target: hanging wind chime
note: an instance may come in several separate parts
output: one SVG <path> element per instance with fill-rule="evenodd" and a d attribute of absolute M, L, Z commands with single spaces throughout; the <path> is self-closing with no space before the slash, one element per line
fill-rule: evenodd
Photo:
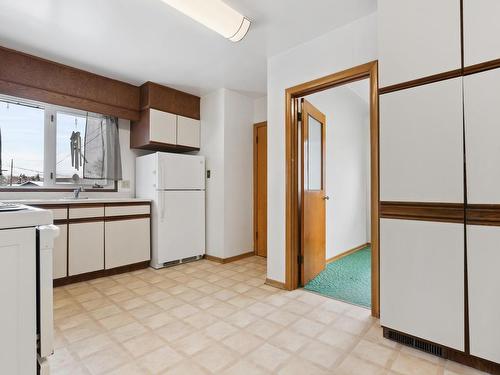
<path fill-rule="evenodd" d="M 79 171 L 84 162 L 84 157 L 83 155 L 81 133 L 78 130 L 78 119 L 75 118 L 75 131 L 72 132 L 70 139 L 70 147 L 72 166 L 78 171 Z"/>

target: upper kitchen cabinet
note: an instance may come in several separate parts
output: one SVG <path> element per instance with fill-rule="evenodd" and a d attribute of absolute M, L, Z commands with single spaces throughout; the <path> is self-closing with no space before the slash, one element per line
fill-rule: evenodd
<path fill-rule="evenodd" d="M 141 120 L 131 123 L 131 147 L 159 151 L 182 152 L 200 150 L 200 98 L 189 94 L 150 82 L 146 82 L 141 88 Z"/>
<path fill-rule="evenodd" d="M 464 63 L 465 67 L 493 60 L 500 59 L 500 21 L 500 1 L 496 0 L 463 0 L 464 16 Z"/>
<path fill-rule="evenodd" d="M 500 69 L 496 69 L 464 77 L 465 135 L 467 174 L 467 191 L 469 204 L 500 204 L 500 149 L 499 145 L 500 133 L 500 107 L 498 101 L 500 93 Z"/>
<path fill-rule="evenodd" d="M 409 0 L 405 1 L 397 0 L 378 0 L 378 18 L 379 73 L 380 87 L 385 87 L 462 68 L 461 67 L 461 29 L 460 0 Z M 497 0 L 489 0 L 493 2 Z"/>
<path fill-rule="evenodd" d="M 462 78 L 456 78 L 431 84 L 385 94 L 380 97 L 380 201 L 424 202 L 463 203 L 463 139 Z"/>

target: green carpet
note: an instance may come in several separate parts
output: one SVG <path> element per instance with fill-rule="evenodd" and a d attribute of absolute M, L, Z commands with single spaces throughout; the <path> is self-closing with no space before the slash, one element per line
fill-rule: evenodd
<path fill-rule="evenodd" d="M 330 297 L 353 304 L 371 308 L 371 249 L 369 246 L 365 248 L 331 263 L 327 265 L 325 269 L 305 286 L 305 289 Z"/>

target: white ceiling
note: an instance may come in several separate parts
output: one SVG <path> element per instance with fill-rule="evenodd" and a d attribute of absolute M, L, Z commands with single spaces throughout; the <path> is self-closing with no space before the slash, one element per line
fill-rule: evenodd
<path fill-rule="evenodd" d="M 253 24 L 246 38 L 241 42 L 234 44 L 158 0 L 0 0 L 0 45 L 18 50 L 138 85 L 148 80 L 178 88 L 199 95 L 223 87 L 243 92 L 255 97 L 263 96 L 266 91 L 267 58 L 375 11 L 377 0 L 224 0 L 230 5 L 251 19 Z"/>

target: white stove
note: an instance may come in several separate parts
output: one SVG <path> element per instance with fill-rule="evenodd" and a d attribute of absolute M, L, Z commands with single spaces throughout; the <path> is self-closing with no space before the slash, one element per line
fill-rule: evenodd
<path fill-rule="evenodd" d="M 0 359 L 1 373 L 19 375 L 49 374 L 47 358 L 53 351 L 53 305 L 52 282 L 52 258 L 53 240 L 58 234 L 58 228 L 53 225 L 52 212 L 23 205 L 0 204 L 0 300 L 2 304 L 0 311 Z"/>

